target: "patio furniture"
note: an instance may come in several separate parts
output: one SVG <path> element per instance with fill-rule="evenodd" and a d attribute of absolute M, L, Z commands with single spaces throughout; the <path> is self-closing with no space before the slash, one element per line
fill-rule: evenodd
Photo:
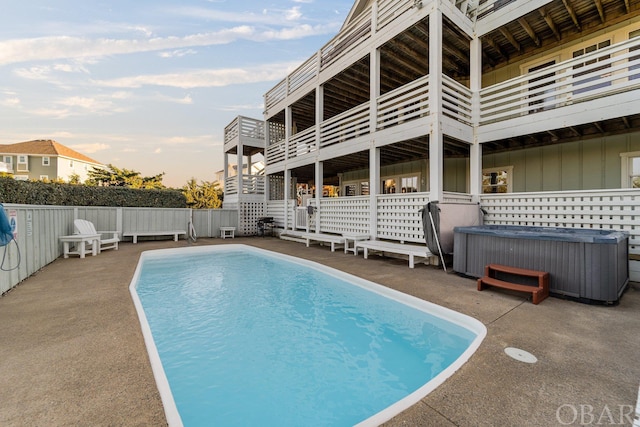
<path fill-rule="evenodd" d="M 336 245 L 345 245 L 345 238 L 339 235 L 326 234 L 320 233 L 304 233 L 302 236 L 305 241 L 307 248 L 313 240 L 314 241 L 320 243 L 329 243 L 331 246 L 331 251 L 334 252 Z"/>
<path fill-rule="evenodd" d="M 220 236 L 222 239 L 226 239 L 227 237 L 234 238 L 235 230 L 237 228 L 233 227 L 220 227 Z"/>
<path fill-rule="evenodd" d="M 409 257 L 409 267 L 414 269 L 415 261 L 415 257 L 427 259 L 434 256 L 425 245 L 415 245 L 376 240 L 367 240 L 365 241 L 358 241 L 354 244 L 356 252 L 360 248 L 364 248 L 364 258 L 367 259 L 369 251 L 376 251 L 384 254 L 385 252 L 406 255 Z"/>
<path fill-rule="evenodd" d="M 96 233 L 97 234 L 78 234 L 62 236 L 58 237 L 63 244 L 63 257 L 67 258 L 71 255 L 78 255 L 82 258 L 84 258 L 87 251 L 87 244 L 91 247 L 92 256 L 96 256 L 99 252 L 100 244 L 99 246 L 100 239 L 100 235 Z M 69 249 L 72 242 L 74 245 L 74 250 Z"/>
<path fill-rule="evenodd" d="M 365 241 L 370 239 L 370 234 L 348 233 L 343 233 L 342 235 L 344 239 L 344 253 L 353 252 L 356 256 L 359 251 L 355 244 L 360 241 Z M 353 242 L 353 246 L 350 245 L 350 242 Z"/>
<path fill-rule="evenodd" d="M 77 235 L 97 235 L 100 237 L 97 241 L 98 249 L 98 253 L 103 250 L 110 249 L 118 250 L 119 239 L 117 231 L 96 231 L 94 224 L 89 221 L 81 219 L 75 219 L 74 224 Z M 102 234 L 108 234 L 112 236 L 108 238 L 102 238 Z"/>
<path fill-rule="evenodd" d="M 268 233 L 273 236 L 274 221 L 274 217 L 262 217 L 257 220 L 257 229 L 258 235 L 263 237 Z"/>
<path fill-rule="evenodd" d="M 124 232 L 123 237 L 133 237 L 133 243 L 137 244 L 139 236 L 173 236 L 173 241 L 178 241 L 180 235 L 185 235 L 187 234 L 185 230 L 178 230 L 164 231 L 161 230 L 157 231 L 138 231 Z"/>

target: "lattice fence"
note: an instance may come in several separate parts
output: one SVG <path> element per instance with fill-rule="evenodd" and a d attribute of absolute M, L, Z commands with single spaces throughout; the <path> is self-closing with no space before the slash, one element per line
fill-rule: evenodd
<path fill-rule="evenodd" d="M 239 207 L 240 216 L 239 221 L 239 226 L 237 231 L 239 235 L 257 235 L 257 222 L 259 218 L 264 217 L 266 208 L 264 202 L 240 202 Z"/>
<path fill-rule="evenodd" d="M 410 193 L 408 194 L 382 195 L 377 196 L 377 237 L 382 239 L 395 240 L 403 242 L 410 242 L 425 243 L 421 214 L 419 212 L 429 201 L 429 193 Z"/>
<path fill-rule="evenodd" d="M 359 196 L 355 197 L 327 198 L 321 198 L 319 211 L 320 217 L 320 228 L 321 232 L 336 233 L 360 233 L 365 234 L 369 233 L 370 213 L 370 202 L 368 196 Z M 314 218 L 312 216 L 312 224 L 315 224 Z M 315 200 L 313 200 L 311 205 L 315 205 Z"/>

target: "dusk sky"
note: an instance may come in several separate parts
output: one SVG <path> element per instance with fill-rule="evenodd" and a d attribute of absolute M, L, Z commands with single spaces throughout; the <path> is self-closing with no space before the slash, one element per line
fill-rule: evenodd
<path fill-rule="evenodd" d="M 264 94 L 336 35 L 353 4 L 352 0 L 277 0 L 271 1 L 227 0 L 138 0 L 134 1 L 25 0 L 4 2 L 0 16 L 0 145 L 39 139 L 52 139 L 104 163 L 138 171 L 145 177 L 166 172 L 163 182 L 169 187 L 181 187 L 192 177 L 199 181 L 213 181 L 215 172 L 223 168 L 222 144 L 224 128 L 237 114 L 262 119 Z"/>

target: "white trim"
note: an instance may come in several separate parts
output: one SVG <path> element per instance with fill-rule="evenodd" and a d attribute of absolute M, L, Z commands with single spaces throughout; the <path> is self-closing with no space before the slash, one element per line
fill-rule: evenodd
<path fill-rule="evenodd" d="M 640 158 L 640 151 L 636 151 L 634 152 L 630 152 L 620 153 L 621 161 L 621 188 L 633 188 L 632 184 L 632 180 L 635 175 L 632 175 L 633 169 L 632 163 L 635 158 Z"/>

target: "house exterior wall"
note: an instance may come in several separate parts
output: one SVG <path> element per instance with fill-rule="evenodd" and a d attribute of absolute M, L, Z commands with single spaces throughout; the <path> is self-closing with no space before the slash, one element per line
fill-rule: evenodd
<path fill-rule="evenodd" d="M 513 192 L 566 191 L 588 189 L 612 189 L 621 187 L 622 161 L 620 153 L 640 151 L 640 132 L 638 132 L 548 146 L 531 148 L 488 155 L 483 156 L 483 168 L 513 166 Z"/>

